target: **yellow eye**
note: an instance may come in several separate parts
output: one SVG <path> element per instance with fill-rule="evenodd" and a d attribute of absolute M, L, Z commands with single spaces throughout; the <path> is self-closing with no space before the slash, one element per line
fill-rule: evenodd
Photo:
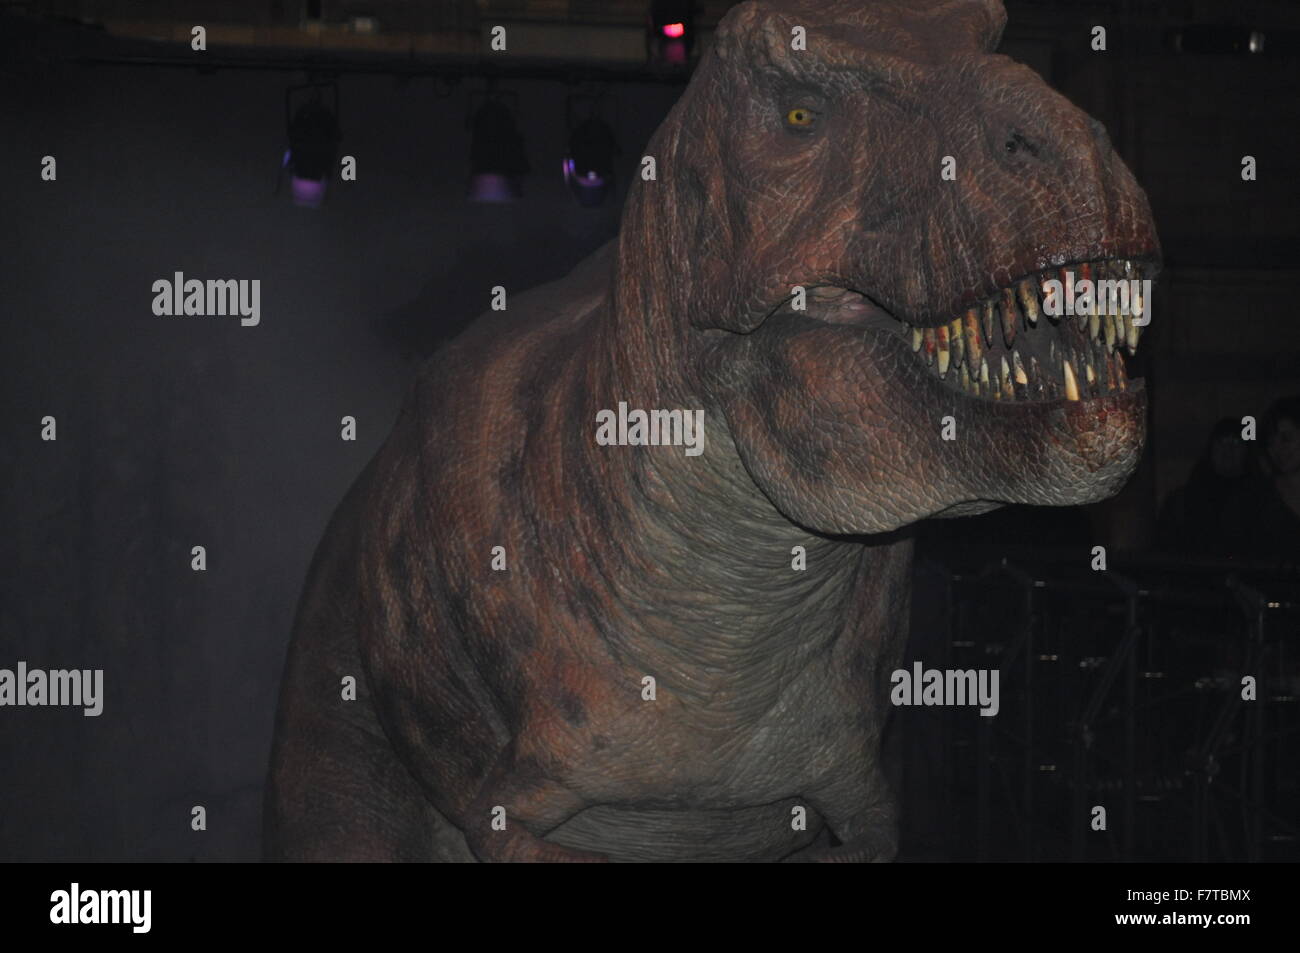
<path fill-rule="evenodd" d="M 813 111 L 805 107 L 797 107 L 788 111 L 786 115 L 786 121 L 790 126 L 806 128 L 812 125 L 814 121 L 814 115 Z"/>

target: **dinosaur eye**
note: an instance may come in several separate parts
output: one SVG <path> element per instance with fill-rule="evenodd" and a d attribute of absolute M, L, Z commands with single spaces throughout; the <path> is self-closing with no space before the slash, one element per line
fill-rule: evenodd
<path fill-rule="evenodd" d="M 785 117 L 787 125 L 798 128 L 807 128 L 813 126 L 815 119 L 815 115 L 814 111 L 806 107 L 796 107 L 789 110 Z"/>

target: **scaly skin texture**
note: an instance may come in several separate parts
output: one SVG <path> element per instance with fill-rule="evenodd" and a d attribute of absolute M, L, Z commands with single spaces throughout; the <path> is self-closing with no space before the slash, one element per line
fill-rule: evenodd
<path fill-rule="evenodd" d="M 890 860 L 896 851 L 894 807 L 878 763 L 889 681 L 906 637 L 911 551 L 905 527 L 928 516 L 977 512 L 1001 503 L 1078 504 L 1113 494 L 1135 466 L 1143 440 L 1144 395 L 1139 387 L 1090 399 L 992 402 L 960 393 L 928 371 L 896 325 L 936 326 L 1023 276 L 1069 262 L 1150 256 L 1158 250 L 1145 199 L 1098 126 L 1024 67 L 993 54 L 1005 16 L 997 2 L 764 2 L 743 3 L 727 14 L 688 88 L 645 151 L 657 159 L 657 178 L 633 186 L 619 237 L 562 280 L 511 300 L 508 313 L 486 316 L 423 367 L 391 436 L 335 514 L 304 589 L 285 678 L 267 799 L 266 853 L 282 859 L 623 860 L 627 859 Z M 704 409 L 704 454 L 688 458 L 679 447 L 597 446 L 596 413 L 622 401 L 634 408 Z M 793 286 L 851 288 L 858 310 L 814 303 L 802 314 L 786 308 Z M 793 107 L 815 111 L 813 128 L 790 128 Z M 358 700 L 339 697 L 344 675 L 358 677 Z M 807 51 L 790 50 L 791 27 L 807 29 Z M 793 807 L 807 808 L 808 830 L 792 829 Z M 956 158 L 955 181 L 938 175 L 944 155 Z M 507 570 L 490 569 L 492 547 L 504 547 Z M 955 420 L 959 439 L 941 439 L 943 417 Z M 794 546 L 806 550 L 807 570 L 791 569 Z M 656 679 L 656 700 L 642 699 L 643 677 Z M 495 807 L 505 808 L 505 830 L 491 826 Z"/>

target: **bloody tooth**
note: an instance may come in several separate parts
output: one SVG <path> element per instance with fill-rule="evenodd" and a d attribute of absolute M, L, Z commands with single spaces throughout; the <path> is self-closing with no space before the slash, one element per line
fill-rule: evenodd
<path fill-rule="evenodd" d="M 1019 310 L 1016 304 L 1016 294 L 1014 288 L 1005 288 L 1002 292 L 1002 300 L 1004 309 L 1011 317 L 1013 324 L 1018 330 L 1021 326 L 1017 319 L 1019 318 Z"/>
<path fill-rule="evenodd" d="M 1009 349 L 1013 346 L 1016 334 L 1016 316 L 1015 305 L 1008 290 L 1004 296 L 1000 309 L 1001 322 L 1005 344 Z"/>
<path fill-rule="evenodd" d="M 981 360 L 984 348 L 981 340 L 979 320 L 975 310 L 971 309 L 966 312 L 963 321 L 966 354 L 968 361 L 974 363 Z"/>
<path fill-rule="evenodd" d="M 949 369 L 951 357 L 949 347 L 947 326 L 941 325 L 934 329 L 937 343 L 938 365 L 940 377 L 944 377 Z"/>
<path fill-rule="evenodd" d="M 928 365 L 933 366 L 936 350 L 936 337 L 934 328 L 928 328 L 923 331 L 923 349 L 926 361 Z"/>
<path fill-rule="evenodd" d="M 952 321 L 948 327 L 948 338 L 954 366 L 962 366 L 965 354 L 963 322 L 959 319 Z"/>

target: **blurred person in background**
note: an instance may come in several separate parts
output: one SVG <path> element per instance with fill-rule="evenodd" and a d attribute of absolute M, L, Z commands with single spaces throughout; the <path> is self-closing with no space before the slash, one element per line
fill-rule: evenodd
<path fill-rule="evenodd" d="M 1229 550 L 1234 558 L 1280 563 L 1300 568 L 1300 395 L 1293 395 L 1276 400 L 1266 412 L 1260 426 L 1260 447 L 1255 472 L 1242 482 L 1230 498 L 1224 514 L 1224 529 L 1228 537 Z"/>

